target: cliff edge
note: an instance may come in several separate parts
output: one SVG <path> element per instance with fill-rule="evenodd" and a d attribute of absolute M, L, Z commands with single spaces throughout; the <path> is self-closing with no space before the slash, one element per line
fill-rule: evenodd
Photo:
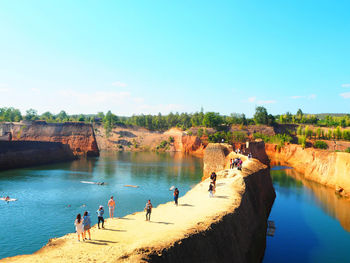
<path fill-rule="evenodd" d="M 328 151 L 310 148 L 303 149 L 301 146 L 292 144 L 286 145 L 279 149 L 275 144 L 266 144 L 266 152 L 272 161 L 278 163 L 289 165 L 299 172 L 303 173 L 305 178 L 336 189 L 340 193 L 345 196 L 350 197 L 350 178 L 349 174 L 350 168 L 350 154 L 343 152 L 330 152 Z"/>
<path fill-rule="evenodd" d="M 12 133 L 12 141 L 30 141 L 53 142 L 58 142 L 69 146 L 75 156 L 80 156 L 84 155 L 89 156 L 99 156 L 99 152 L 93 128 L 91 124 L 69 122 L 63 123 L 47 123 L 43 121 L 37 121 L 39 122 L 19 123 L 2 124 L 2 126 L 8 125 L 7 129 Z"/>

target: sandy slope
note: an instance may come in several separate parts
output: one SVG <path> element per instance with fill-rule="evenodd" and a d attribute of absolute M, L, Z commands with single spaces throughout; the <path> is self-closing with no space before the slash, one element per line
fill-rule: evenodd
<path fill-rule="evenodd" d="M 143 256 L 151 251 L 159 251 L 163 248 L 171 245 L 189 235 L 208 228 L 213 222 L 218 220 L 230 211 L 239 206 L 241 200 L 241 196 L 245 189 L 243 177 L 266 167 L 254 159 L 244 163 L 243 172 L 235 170 L 224 170 L 218 174 L 216 198 L 208 198 L 208 180 L 199 183 L 183 197 L 179 199 L 179 207 L 174 206 L 173 202 L 160 205 L 152 211 L 151 222 L 145 221 L 145 212 L 139 212 L 125 217 L 106 221 L 105 230 L 99 230 L 95 225 L 92 229 L 92 240 L 79 243 L 75 234 L 69 234 L 53 240 L 42 249 L 31 255 L 23 255 L 4 259 L 0 262 L 116 262 L 124 261 L 131 262 L 140 262 Z"/>

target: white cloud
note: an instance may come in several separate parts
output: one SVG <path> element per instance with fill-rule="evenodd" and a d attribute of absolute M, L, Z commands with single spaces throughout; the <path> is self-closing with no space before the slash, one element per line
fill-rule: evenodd
<path fill-rule="evenodd" d="M 345 99 L 349 99 L 350 97 L 350 92 L 345 92 L 347 93 L 342 93 L 339 95 Z"/>
<path fill-rule="evenodd" d="M 308 99 L 315 99 L 317 95 L 315 94 L 310 94 L 308 97 Z"/>
<path fill-rule="evenodd" d="M 306 96 L 292 96 L 289 98 L 294 99 L 306 98 L 304 97 Z"/>
<path fill-rule="evenodd" d="M 7 88 L 1 88 L 0 86 L 0 92 L 3 93 L 7 92 L 10 90 Z"/>
<path fill-rule="evenodd" d="M 256 97 L 250 97 L 249 96 L 248 101 L 252 103 L 256 101 Z"/>
<path fill-rule="evenodd" d="M 30 90 L 35 93 L 40 93 L 40 89 L 36 88 L 31 88 Z"/>
<path fill-rule="evenodd" d="M 7 88 L 8 86 L 8 84 L 4 83 L 0 83 L 0 88 Z"/>
<path fill-rule="evenodd" d="M 273 104 L 277 102 L 274 100 L 260 100 L 256 103 L 261 104 L 263 105 L 264 104 Z"/>
<path fill-rule="evenodd" d="M 343 84 L 340 86 L 346 88 L 350 87 L 350 83 L 346 83 L 344 84 Z"/>
<path fill-rule="evenodd" d="M 127 84 L 123 82 L 119 81 L 115 81 L 117 82 L 114 82 L 113 81 L 112 86 L 119 87 L 123 87 L 123 88 L 127 87 Z"/>

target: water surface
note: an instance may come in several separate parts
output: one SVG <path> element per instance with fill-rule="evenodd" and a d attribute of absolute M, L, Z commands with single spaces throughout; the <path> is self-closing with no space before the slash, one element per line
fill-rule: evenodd
<path fill-rule="evenodd" d="M 0 196 L 8 195 L 14 198 L 18 198 L 17 202 L 6 203 L 0 200 L 0 258 L 21 254 L 32 253 L 47 243 L 50 238 L 58 237 L 70 232 L 76 232 L 73 224 L 77 213 L 82 213 L 86 210 L 90 211 L 92 215 L 91 219 L 93 224 L 97 223 L 95 212 L 100 204 L 106 207 L 111 194 L 116 198 L 116 216 L 120 217 L 138 211 L 142 211 L 147 200 L 151 199 L 154 206 L 164 202 L 172 201 L 172 192 L 168 189 L 173 185 L 180 189 L 180 197 L 186 193 L 190 188 L 200 181 L 202 174 L 202 160 L 192 156 L 185 156 L 177 154 L 157 153 L 117 153 L 105 152 L 98 158 L 36 167 L 32 168 L 12 170 L 0 172 Z M 84 184 L 79 181 L 85 181 L 106 182 L 104 186 Z M 139 188 L 123 187 L 128 184 L 140 186 Z M 105 215 L 108 216 L 108 208 L 107 210 Z"/>
<path fill-rule="evenodd" d="M 267 246 L 263 263 L 275 263 L 314 262 L 318 263 L 327 262 L 350 262 L 350 201 L 346 200 L 335 194 L 334 190 L 313 182 L 304 179 L 302 175 L 287 167 L 277 167 L 271 170 L 271 174 L 277 196 L 270 215 L 270 220 L 274 220 L 276 227 L 275 237 L 267 237 Z"/>

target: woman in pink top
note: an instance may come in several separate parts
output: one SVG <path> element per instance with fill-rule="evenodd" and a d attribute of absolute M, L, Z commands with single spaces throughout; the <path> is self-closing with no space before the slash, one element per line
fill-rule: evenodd
<path fill-rule="evenodd" d="M 108 202 L 109 212 L 110 218 L 114 219 L 113 218 L 114 216 L 115 202 L 113 198 L 113 196 L 111 196 L 111 198 Z"/>

